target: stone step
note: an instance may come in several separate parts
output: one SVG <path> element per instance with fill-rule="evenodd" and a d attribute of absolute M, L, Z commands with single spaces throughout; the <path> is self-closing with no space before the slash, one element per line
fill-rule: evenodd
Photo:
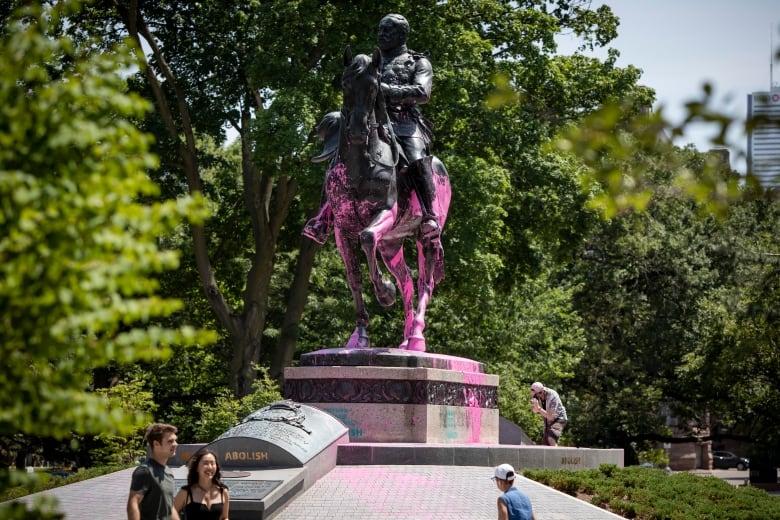
<path fill-rule="evenodd" d="M 568 447 L 555 447 L 528 445 L 477 444 L 468 445 L 418 443 L 350 443 L 338 446 L 337 465 L 428 465 L 477 466 L 493 467 L 502 463 L 508 463 L 519 469 L 568 469 L 573 470 L 598 468 L 602 464 L 612 464 L 620 467 L 624 467 L 623 449 L 599 449 Z"/>

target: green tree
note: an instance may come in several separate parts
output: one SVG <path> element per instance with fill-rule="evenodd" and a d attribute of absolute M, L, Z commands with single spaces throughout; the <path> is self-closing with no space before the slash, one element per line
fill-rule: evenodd
<path fill-rule="evenodd" d="M 556 4 L 555 8 L 542 6 L 535 2 L 500 2 L 428 4 L 423 2 L 404 12 L 411 24 L 410 47 L 430 50 L 435 73 L 432 101 L 422 109 L 437 124 L 433 150 L 447 164 L 455 190 L 444 240 L 448 266 L 446 281 L 438 287 L 430 308 L 431 322 L 427 330 L 429 349 L 477 355 L 476 349 L 457 346 L 478 344 L 481 338 L 513 325 L 485 319 L 485 315 L 514 317 L 512 298 L 529 279 L 546 274 L 584 236 L 596 215 L 584 209 L 585 200 L 577 184 L 577 163 L 545 148 L 560 127 L 597 108 L 602 101 L 635 89 L 639 70 L 615 68 L 613 60 L 605 64 L 582 57 L 555 57 L 554 35 L 560 30 L 576 30 L 591 42 L 608 40 L 616 21 L 607 8 L 591 12 L 580 2 Z M 373 328 L 375 344 L 392 345 L 397 332 Z M 522 84 L 524 96 L 506 96 L 503 103 L 494 102 L 498 96 Z M 503 348 L 524 350 L 521 337 Z M 303 330 L 305 342 L 318 344 L 310 339 L 320 331 Z M 487 320 L 498 327 L 489 333 L 482 328 Z M 314 288 L 320 300 L 334 294 Z M 651 92 L 641 88 L 640 94 L 647 99 Z"/>
<path fill-rule="evenodd" d="M 780 460 L 777 436 L 777 386 L 768 374 L 776 370 L 775 283 L 776 194 L 762 189 L 749 171 L 743 178 L 724 167 L 722 154 L 677 149 L 661 135 L 676 137 L 685 134 L 690 123 L 707 124 L 713 129 L 712 145 L 725 147 L 727 131 L 736 121 L 712 108 L 712 87 L 704 83 L 701 95 L 686 103 L 687 118 L 676 127 L 665 120 L 662 110 L 633 115 L 636 98 L 613 99 L 562 133 L 557 148 L 574 155 L 584 168 L 578 178 L 589 197 L 588 205 L 613 222 L 603 224 L 589 240 L 576 270 L 590 281 L 577 305 L 590 332 L 589 349 L 580 376 L 590 376 L 597 386 L 577 385 L 576 405 L 590 420 L 578 434 L 581 438 L 626 445 L 629 438 L 662 440 L 669 433 L 657 417 L 663 407 L 679 417 L 678 424 L 709 428 L 714 442 L 728 436 L 752 442 L 759 448 L 757 461 Z M 747 121 L 746 129 L 761 122 Z"/>
<path fill-rule="evenodd" d="M 457 192 L 445 246 L 454 261 L 447 277 L 451 288 L 474 296 L 474 276 L 506 281 L 531 272 L 542 273 L 545 254 L 559 254 L 588 227 L 572 169 L 558 172 L 559 163 L 541 152 L 540 147 L 560 125 L 596 107 L 605 98 L 633 87 L 639 72 L 584 58 L 553 60 L 555 32 L 573 30 L 593 45 L 614 38 L 616 20 L 607 7 L 591 12 L 584 1 L 544 4 L 534 1 L 376 3 L 356 2 L 343 6 L 311 0 L 252 2 L 114 2 L 99 2 L 71 26 L 71 30 L 99 35 L 105 43 L 127 34 L 147 51 L 139 90 L 155 102 L 159 118 L 152 123 L 164 161 L 158 174 L 174 196 L 182 191 L 207 192 L 203 166 L 211 157 L 199 144 L 199 135 L 219 136 L 229 124 L 239 135 L 242 219 L 232 227 L 192 226 L 192 252 L 201 289 L 231 344 L 229 383 L 238 396 L 250 392 L 254 364 L 266 360 L 276 378 L 292 360 L 298 338 L 312 330 L 301 322 L 316 246 L 298 237 L 304 218 L 318 205 L 322 170 L 309 165 L 313 125 L 323 113 L 338 108 L 338 94 L 331 87 L 340 70 L 340 56 L 346 43 L 361 53 L 374 49 L 376 23 L 386 12 L 402 12 L 411 21 L 413 47 L 430 51 L 436 70 L 434 100 L 425 112 L 437 122 L 436 151 L 450 167 Z M 534 103 L 493 110 L 484 104 L 497 76 L 526 88 Z M 282 291 L 274 286 L 275 280 L 290 282 Z M 240 278 L 231 266 L 239 265 L 244 272 Z M 331 326 L 325 345 L 334 342 Z M 378 311 L 378 316 L 392 316 L 394 311 Z M 551 218 L 536 218 L 544 210 Z M 559 233 L 556 222 L 567 224 Z"/>
<path fill-rule="evenodd" d="M 155 129 L 163 158 L 168 158 L 157 175 L 171 179 L 169 197 L 184 192 L 201 193 L 208 188 L 202 167 L 209 157 L 198 143 L 199 134 L 222 138 L 223 127 L 230 126 L 239 134 L 240 159 L 237 179 L 242 188 L 237 199 L 224 201 L 223 209 L 239 201 L 243 217 L 230 228 L 195 225 L 191 227 L 192 251 L 201 289 L 231 345 L 228 378 L 230 386 L 238 396 L 249 394 L 255 375 L 254 366 L 265 352 L 266 359 L 272 359 L 273 349 L 263 349 L 277 249 L 285 220 L 299 190 L 300 174 L 313 170 L 303 152 L 317 115 L 323 113 L 323 96 L 329 99 L 328 105 L 335 105 L 329 79 L 311 72 L 325 52 L 317 38 L 323 38 L 313 2 L 200 2 L 174 2 L 124 3 L 108 1 L 95 4 L 72 29 L 100 34 L 104 42 L 126 34 L 149 53 L 142 58 L 144 75 L 139 86 L 155 103 L 159 119 Z M 307 282 L 309 272 L 304 270 L 290 294 L 297 295 Z M 313 260 L 314 246 L 305 241 L 303 251 Z M 240 265 L 243 272 L 235 279 L 232 267 Z M 297 319 L 293 317 L 289 328 L 294 331 Z M 327 16 L 334 8 L 323 6 Z M 322 179 L 321 171 L 311 177 Z M 232 243 L 238 247 L 222 248 Z"/>
<path fill-rule="evenodd" d="M 137 130 L 130 120 L 142 116 L 149 105 L 136 95 L 126 93 L 125 80 L 118 73 L 133 63 L 130 55 L 122 47 L 101 55 L 56 34 L 61 22 L 75 13 L 79 2 L 62 1 L 47 10 L 32 2 L 5 19 L 0 41 L 0 173 L 0 356 L 5 361 L 4 376 L 0 382 L 0 438 L 21 435 L 68 439 L 75 435 L 106 433 L 129 434 L 150 418 L 138 410 L 122 410 L 101 393 L 89 392 L 93 370 L 115 361 L 126 363 L 164 359 L 173 344 L 190 345 L 213 340 L 213 335 L 187 324 L 172 329 L 155 323 L 181 307 L 181 301 L 156 296 L 160 272 L 178 267 L 178 253 L 160 248 L 157 240 L 185 217 L 200 223 L 207 215 L 202 200 L 187 197 L 160 203 L 143 202 L 159 191 L 145 173 L 158 165 L 149 150 L 150 138 Z M 48 518 L 47 513 L 28 512 L 18 506 L 3 506 L 2 518 Z M 3 467 L 0 471 L 0 489 L 16 483 L 21 474 Z"/>
<path fill-rule="evenodd" d="M 777 434 L 779 417 L 777 405 L 780 388 L 776 378 L 779 329 L 777 317 L 778 299 L 778 230 L 780 215 L 778 206 L 771 196 L 754 189 L 746 189 L 743 199 L 732 205 L 728 216 L 718 233 L 711 236 L 712 248 L 719 252 L 718 266 L 727 273 L 718 289 L 712 292 L 703 311 L 706 321 L 714 325 L 703 333 L 705 338 L 686 354 L 678 373 L 686 388 L 696 389 L 686 399 L 692 406 L 702 408 L 702 402 L 709 412 L 714 442 L 718 442 L 725 436 L 752 443 L 753 458 L 758 462 L 778 464 L 780 460 L 780 439 Z"/>
<path fill-rule="evenodd" d="M 724 306 L 731 298 L 745 298 L 745 284 L 737 281 L 738 264 L 734 258 L 749 227 L 740 231 L 729 221 L 712 217 L 705 202 L 695 203 L 676 181 L 682 168 L 695 180 L 697 175 L 719 177 L 726 184 L 735 176 L 726 164 L 711 161 L 712 157 L 689 148 L 680 151 L 664 146 L 643 146 L 633 141 L 634 156 L 620 159 L 608 154 L 602 159 L 614 168 L 630 171 L 638 165 L 645 169 L 643 181 L 651 196 L 642 212 L 623 210 L 613 218 L 602 222 L 582 247 L 571 271 L 580 288 L 574 300 L 588 338 L 588 346 L 570 386 L 572 415 L 578 419 L 571 427 L 581 443 L 596 446 L 620 446 L 627 449 L 630 461 L 632 443 L 645 440 L 673 440 L 664 419 L 667 414 L 678 418 L 678 427 L 694 437 L 710 426 L 711 413 L 727 404 L 717 396 L 727 388 L 711 377 L 713 368 L 702 365 L 703 353 L 724 348 L 727 333 L 726 323 L 733 322 Z M 615 139 L 632 143 L 630 134 L 622 134 Z"/>

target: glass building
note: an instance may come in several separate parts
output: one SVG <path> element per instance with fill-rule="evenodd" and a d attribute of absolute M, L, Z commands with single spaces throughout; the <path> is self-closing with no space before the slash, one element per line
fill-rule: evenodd
<path fill-rule="evenodd" d="M 755 92 L 748 95 L 748 105 L 747 118 L 749 127 L 748 138 L 748 171 L 754 174 L 764 187 L 780 187 L 780 87 L 776 87 L 768 92 Z"/>

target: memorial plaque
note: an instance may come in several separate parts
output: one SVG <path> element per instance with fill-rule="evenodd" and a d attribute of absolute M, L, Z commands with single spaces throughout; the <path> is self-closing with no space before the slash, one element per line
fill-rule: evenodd
<path fill-rule="evenodd" d="M 337 419 L 318 409 L 287 400 L 274 403 L 247 416 L 243 421 L 226 432 L 207 447 L 218 454 L 221 466 L 225 468 L 244 469 L 283 468 L 300 467 L 323 450 L 335 442 L 348 440 L 348 431 Z"/>
<path fill-rule="evenodd" d="M 284 481 L 280 480 L 241 480 L 228 478 L 221 481 L 228 487 L 231 500 L 261 500 L 280 485 Z M 187 485 L 187 479 L 175 479 L 176 490 Z"/>
<path fill-rule="evenodd" d="M 279 480 L 239 480 L 227 479 L 223 482 L 228 486 L 230 494 L 230 498 L 236 500 L 261 500 L 272 491 L 280 485 L 283 481 Z"/>

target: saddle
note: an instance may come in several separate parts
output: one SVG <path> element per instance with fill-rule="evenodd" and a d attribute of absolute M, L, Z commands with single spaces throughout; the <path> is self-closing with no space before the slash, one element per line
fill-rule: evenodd
<path fill-rule="evenodd" d="M 324 146 L 322 151 L 310 160 L 315 163 L 327 161 L 335 155 L 339 147 L 339 141 L 341 122 L 342 118 L 340 112 L 336 111 L 325 115 L 322 120 L 314 129 Z M 379 131 L 387 139 L 386 143 L 390 146 L 392 153 L 388 155 L 382 152 L 384 147 L 378 146 L 372 146 L 369 150 L 370 160 L 374 163 L 391 168 L 401 163 L 406 164 L 407 160 L 403 149 L 393 134 L 391 125 L 379 127 L 385 131 Z"/>
<path fill-rule="evenodd" d="M 318 155 L 310 160 L 317 163 L 323 162 L 331 158 L 338 149 L 339 141 L 341 119 L 340 112 L 336 111 L 325 114 L 321 122 L 314 128 L 320 140 L 323 141 L 324 147 L 323 151 Z"/>

